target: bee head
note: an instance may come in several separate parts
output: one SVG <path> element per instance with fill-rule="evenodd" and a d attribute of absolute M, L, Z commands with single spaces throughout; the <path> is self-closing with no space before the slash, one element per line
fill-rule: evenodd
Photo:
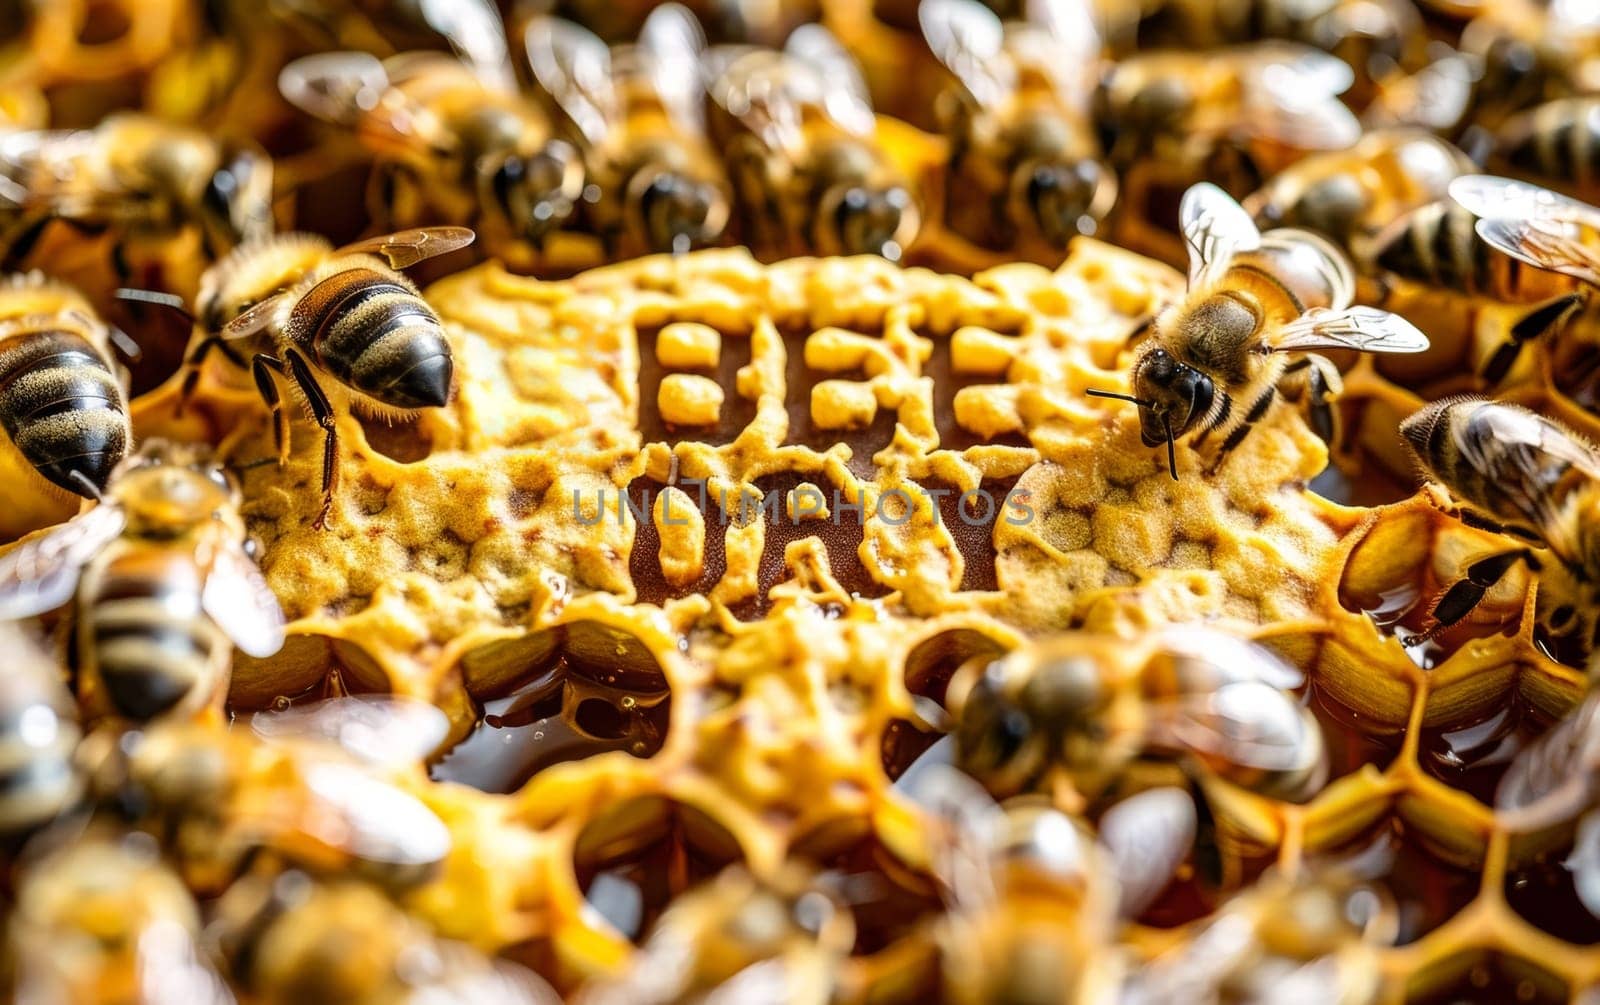
<path fill-rule="evenodd" d="M 111 479 L 111 492 L 127 511 L 130 528 L 157 536 L 176 534 L 193 525 L 210 519 L 219 512 L 237 505 L 240 495 L 237 481 L 215 458 L 207 448 L 157 439 L 146 441 L 118 467 Z"/>
<path fill-rule="evenodd" d="M 907 190 L 899 185 L 881 187 L 851 185 L 834 187 L 823 197 L 820 218 L 831 223 L 831 241 L 837 253 L 846 255 L 871 254 L 898 262 L 918 224 L 917 211 Z M 821 241 L 824 246 L 831 242 Z"/>
<path fill-rule="evenodd" d="M 1034 661 L 1021 654 L 988 664 L 970 663 L 951 682 L 950 699 L 956 722 L 956 765 L 980 780 L 998 797 L 1025 790 L 1058 761 L 1070 768 L 1096 764 L 1101 750 L 1100 723 L 1112 699 L 1094 660 L 1077 654 Z"/>
<path fill-rule="evenodd" d="M 1172 442 L 1189 430 L 1198 420 L 1210 411 L 1215 397 L 1215 384 L 1207 374 L 1175 358 L 1163 348 L 1154 346 L 1138 360 L 1133 376 L 1133 393 L 1139 404 L 1142 441 L 1148 448 Z"/>
<path fill-rule="evenodd" d="M 217 252 L 270 234 L 273 228 L 270 200 L 272 163 L 257 151 L 241 147 L 227 153 L 208 179 L 200 199 L 199 213 L 208 237 Z"/>
<path fill-rule="evenodd" d="M 1100 220 L 1109 209 L 1115 194 L 1115 180 L 1109 169 L 1094 159 L 1084 158 L 1073 161 L 1059 160 L 1035 160 L 1024 163 L 1012 176 L 1013 203 L 1020 202 L 1029 221 L 1052 246 L 1064 249 L 1072 236 L 1095 234 Z"/>
<path fill-rule="evenodd" d="M 681 253 L 713 240 L 720 234 L 728 213 L 727 199 L 715 185 L 679 172 L 664 170 L 637 176 L 629 186 L 642 223 L 645 240 L 654 252 Z"/>
<path fill-rule="evenodd" d="M 575 149 L 564 141 L 552 140 L 532 156 L 510 153 L 500 158 L 482 178 L 486 184 L 485 201 L 503 213 L 520 235 L 529 240 L 537 240 L 561 224 L 571 213 L 580 194 L 583 181 L 583 165 Z"/>

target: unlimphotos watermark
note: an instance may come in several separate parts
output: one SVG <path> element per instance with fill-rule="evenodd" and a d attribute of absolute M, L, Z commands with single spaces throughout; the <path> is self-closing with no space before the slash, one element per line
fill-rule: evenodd
<path fill-rule="evenodd" d="M 838 526 L 848 517 L 863 526 L 869 515 L 896 527 L 910 522 L 918 508 L 915 496 L 924 496 L 934 525 L 943 524 L 942 498 L 954 497 L 957 520 L 970 527 L 990 526 L 998 519 L 1015 526 L 1030 524 L 1035 516 L 1028 490 L 1013 487 L 1002 496 L 981 488 L 962 491 L 916 487 L 887 489 L 868 502 L 864 491 L 853 496 L 835 487 L 830 493 L 807 483 L 787 490 L 759 492 L 744 487 L 732 495 L 724 488 L 716 492 L 716 512 L 720 526 L 747 526 L 763 515 L 768 526 L 782 522 L 825 521 Z M 666 525 L 689 525 L 692 516 L 681 508 L 674 510 L 674 494 L 664 493 L 656 500 L 648 489 L 636 496 L 623 491 L 600 489 L 590 493 L 572 489 L 573 518 L 581 526 L 596 526 L 611 518 L 622 526 L 630 514 L 637 523 L 655 522 Z M 698 493 L 698 512 L 709 514 L 711 495 L 704 479 L 681 479 L 675 487 Z"/>

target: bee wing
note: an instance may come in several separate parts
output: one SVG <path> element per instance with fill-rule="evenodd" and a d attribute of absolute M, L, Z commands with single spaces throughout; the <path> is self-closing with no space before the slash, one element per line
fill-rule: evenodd
<path fill-rule="evenodd" d="M 997 896 L 992 870 L 993 853 L 1003 822 L 1001 809 L 978 782 L 954 767 L 936 763 L 920 771 L 899 789 L 927 815 L 933 873 L 951 896 L 952 906 L 971 910 L 992 904 Z"/>
<path fill-rule="evenodd" d="M 547 16 L 532 20 L 524 32 L 524 49 L 535 80 L 572 122 L 590 145 L 602 144 L 617 119 L 619 108 L 611 73 L 611 52 L 603 41 L 585 29 L 571 22 Z"/>
<path fill-rule="evenodd" d="M 980 106 L 991 107 L 1011 93 L 1015 86 L 1015 70 L 1004 52 L 1004 28 L 998 17 L 976 0 L 925 0 L 918 9 L 918 19 L 925 40 L 934 56 L 962 85 Z"/>
<path fill-rule="evenodd" d="M 1104 813 L 1098 823 L 1099 841 L 1107 850 L 1114 864 L 1120 892 L 1119 913 L 1123 918 L 1134 918 L 1144 911 L 1170 882 L 1192 847 L 1197 827 L 1197 815 L 1193 799 L 1186 791 L 1172 786 L 1143 791 L 1119 802 Z"/>
<path fill-rule="evenodd" d="M 277 599 L 254 562 L 235 544 L 217 549 L 202 589 L 201 604 L 203 610 L 240 650 L 253 657 L 262 658 L 275 654 L 283 645 L 285 618 Z"/>
<path fill-rule="evenodd" d="M 363 114 L 374 110 L 391 84 L 383 63 L 369 53 L 349 51 L 320 53 L 297 59 L 284 66 L 278 77 L 279 91 L 288 102 L 310 115 L 335 125 L 354 126 Z"/>
<path fill-rule="evenodd" d="M 80 174 L 73 163 L 93 153 L 95 141 L 93 133 L 87 130 L 26 130 L 0 134 L 0 207 L 24 208 L 37 201 L 45 194 L 36 190 L 41 176 L 64 181 Z M 48 198 L 56 210 L 64 215 L 77 215 L 78 208 L 60 205 L 66 198 L 65 193 L 56 193 Z M 110 179 L 101 179 L 99 185 L 111 185 Z"/>
<path fill-rule="evenodd" d="M 502 21 L 496 8 L 487 0 L 420 0 L 420 11 L 425 22 L 447 40 L 453 51 L 490 87 L 508 93 L 516 91 L 516 80 L 510 64 L 508 43 Z"/>
<path fill-rule="evenodd" d="M 1453 179 L 1448 188 L 1450 196 L 1474 215 L 1487 219 L 1562 221 L 1600 228 L 1600 209 L 1559 193 L 1531 184 L 1497 176 L 1479 174 L 1463 176 Z"/>
<path fill-rule="evenodd" d="M 1210 692 L 1187 695 L 1166 705 L 1152 723 L 1152 739 L 1157 745 L 1244 768 L 1301 777 L 1308 771 L 1307 786 L 1319 781 L 1315 768 L 1322 760 L 1321 732 L 1308 712 L 1291 695 L 1261 681 L 1247 680 L 1230 682 Z"/>
<path fill-rule="evenodd" d="M 1516 220 L 1508 218 L 1479 219 L 1475 228 L 1479 236 L 1489 245 L 1511 257 L 1533 266 L 1575 278 L 1591 285 L 1600 286 L 1600 251 L 1585 245 L 1573 225 L 1558 221 Z"/>
<path fill-rule="evenodd" d="M 1363 112 L 1362 121 L 1367 128 L 1414 126 L 1442 133 L 1451 130 L 1461 122 L 1470 107 L 1476 75 L 1471 62 L 1461 53 L 1451 53 L 1433 61 L 1415 73 L 1400 80 L 1386 82 L 1378 95 Z"/>
<path fill-rule="evenodd" d="M 1261 250 L 1278 252 L 1284 261 L 1292 262 L 1314 286 L 1319 283 L 1327 292 L 1329 303 L 1341 307 L 1349 305 L 1354 299 L 1356 284 L 1354 272 L 1349 257 L 1320 235 L 1313 232 L 1292 228 L 1278 228 L 1262 235 Z"/>
<path fill-rule="evenodd" d="M 1355 306 L 1341 310 L 1314 308 L 1292 322 L 1278 327 L 1267 341 L 1272 351 L 1300 351 L 1334 349 L 1351 349 L 1364 352 L 1409 353 L 1425 351 L 1430 345 L 1427 336 L 1403 318 L 1383 310 L 1365 306 Z"/>
<path fill-rule="evenodd" d="M 830 30 L 819 24 L 807 24 L 796 28 L 785 44 L 785 50 L 815 69 L 818 78 L 824 82 L 823 107 L 831 119 L 846 130 L 861 136 L 871 135 L 876 130 L 876 122 L 868 89 L 858 64 Z"/>
<path fill-rule="evenodd" d="M 697 133 L 703 130 L 704 79 L 700 64 L 701 56 L 706 47 L 705 35 L 694 15 L 681 4 L 669 3 L 656 7 L 639 30 L 638 46 L 648 58 L 648 71 L 652 85 L 667 111 L 676 123 Z"/>
<path fill-rule="evenodd" d="M 138 1001 L 183 1003 L 195 1005 L 234 1005 L 237 999 L 205 958 L 193 935 L 179 921 L 167 919 L 156 921 L 144 927 L 140 933 L 135 947 L 139 985 Z"/>
<path fill-rule="evenodd" d="M 1016 58 L 1035 66 L 1047 75 L 1057 95 L 1074 108 L 1087 111 L 1100 73 L 1103 39 L 1095 20 L 1093 5 L 1089 0 L 1028 0 L 1025 6 L 1025 22 L 1005 24 L 1007 47 Z"/>
<path fill-rule="evenodd" d="M 1200 288 L 1219 278 L 1237 253 L 1260 248 L 1261 234 L 1253 221 L 1236 200 L 1210 182 L 1201 182 L 1186 190 L 1180 205 L 1180 226 L 1189 254 L 1189 281 L 1191 288 Z"/>
<path fill-rule="evenodd" d="M 1221 631 L 1195 625 L 1180 625 L 1164 629 L 1159 636 L 1161 650 L 1170 656 L 1194 660 L 1214 666 L 1229 679 L 1257 680 L 1279 690 L 1291 690 L 1304 685 L 1305 676 L 1302 671 L 1279 658 L 1269 650 L 1255 643 Z"/>
<path fill-rule="evenodd" d="M 234 340 L 248 337 L 261 331 L 273 323 L 282 307 L 288 302 L 290 294 L 286 292 L 274 295 L 254 305 L 225 324 L 220 333 L 220 337 L 226 340 Z"/>
<path fill-rule="evenodd" d="M 1579 823 L 1573 849 L 1563 864 L 1573 873 L 1575 891 L 1579 899 L 1592 915 L 1600 918 L 1600 812 L 1589 812 Z"/>
<path fill-rule="evenodd" d="M 305 765 L 305 781 L 311 797 L 341 824 L 328 835 L 331 843 L 366 862 L 409 869 L 436 865 L 447 856 L 452 845 L 450 832 L 436 814 L 417 798 L 395 786 L 374 777 L 360 766 L 334 761 L 318 761 Z"/>
<path fill-rule="evenodd" d="M 15 620 L 32 616 L 57 608 L 71 599 L 83 566 L 96 554 L 121 534 L 127 518 L 121 507 L 110 503 L 102 503 L 46 534 L 23 543 L 0 558 L 0 620 Z"/>
<path fill-rule="evenodd" d="M 362 762 L 379 767 L 405 767 L 417 764 L 441 745 L 449 731 L 449 720 L 442 711 L 427 702 L 395 695 L 353 695 L 251 716 L 252 732 L 270 741 L 310 739 L 333 743 Z"/>
<path fill-rule="evenodd" d="M 1567 717 L 1534 742 L 1516 754 L 1494 793 L 1496 810 L 1516 811 L 1542 804 L 1564 816 L 1592 803 L 1596 771 L 1600 769 L 1600 692 L 1593 692 Z"/>
<path fill-rule="evenodd" d="M 709 89 L 713 100 L 759 139 L 770 150 L 797 153 L 804 145 L 802 104 L 822 108 L 824 84 L 806 64 L 797 63 L 769 50 L 736 47 L 734 52 L 713 56 L 723 67 Z"/>
<path fill-rule="evenodd" d="M 333 255 L 362 254 L 377 254 L 385 257 L 393 268 L 401 269 L 470 245 L 476 236 L 470 228 L 445 226 L 409 229 L 352 243 L 336 250 Z"/>
<path fill-rule="evenodd" d="M 1321 51 L 1291 43 L 1262 43 L 1245 79 L 1243 125 L 1248 132 L 1273 138 L 1298 148 L 1310 150 L 1337 150 L 1349 147 L 1362 137 L 1359 119 L 1337 97 L 1353 84 L 1354 73 L 1343 60 Z"/>

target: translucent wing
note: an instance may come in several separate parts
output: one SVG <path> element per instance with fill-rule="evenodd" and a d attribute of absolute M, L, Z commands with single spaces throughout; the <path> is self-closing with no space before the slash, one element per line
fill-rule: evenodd
<path fill-rule="evenodd" d="M 817 24 L 808 24 L 795 29 L 786 42 L 785 50 L 814 69 L 819 79 L 825 82 L 823 105 L 829 116 L 843 128 L 859 135 L 870 135 L 877 127 L 868 90 L 858 64 L 829 29 Z"/>
<path fill-rule="evenodd" d="M 1201 182 L 1186 190 L 1180 205 L 1180 225 L 1189 254 L 1189 281 L 1191 288 L 1201 288 L 1219 278 L 1237 253 L 1257 249 L 1261 242 L 1261 234 L 1249 215 L 1231 196 L 1210 182 Z"/>
<path fill-rule="evenodd" d="M 194 1005 L 234 1005 L 235 997 L 206 960 L 191 933 L 180 922 L 168 919 L 148 923 L 139 933 L 136 949 L 139 990 L 135 1000 L 152 1003 L 190 1003 Z"/>
<path fill-rule="evenodd" d="M 699 132 L 703 127 L 703 76 L 700 65 L 701 54 L 706 47 L 705 36 L 693 14 L 681 4 L 669 3 L 657 7 L 647 18 L 640 31 L 638 47 L 647 57 L 650 80 L 668 113 L 681 126 Z"/>
<path fill-rule="evenodd" d="M 202 590 L 201 604 L 204 611 L 240 650 L 253 657 L 262 658 L 275 654 L 284 642 L 284 615 L 276 597 L 253 561 L 236 545 L 217 550 Z"/>
<path fill-rule="evenodd" d="M 1164 629 L 1159 636 L 1162 651 L 1171 656 L 1209 664 L 1222 679 L 1259 681 L 1279 690 L 1292 690 L 1304 684 L 1305 674 L 1256 643 L 1214 629 L 1190 625 L 1181 625 Z"/>
<path fill-rule="evenodd" d="M 1147 790 L 1123 800 L 1105 812 L 1098 823 L 1099 841 L 1107 850 L 1114 864 L 1120 891 L 1119 914 L 1125 918 L 1136 918 L 1168 885 L 1192 848 L 1197 826 L 1197 815 L 1192 797 L 1182 789 L 1167 787 Z"/>
<path fill-rule="evenodd" d="M 932 53 L 946 69 L 952 73 L 980 106 L 992 106 L 1011 93 L 1015 85 L 1015 71 L 1003 52 L 1004 32 L 1002 23 L 991 11 L 976 0 L 924 0 L 918 10 L 919 25 Z"/>
<path fill-rule="evenodd" d="M 1272 351 L 1299 351 L 1333 349 L 1352 349 L 1365 352 L 1410 353 L 1425 351 L 1429 345 L 1427 337 L 1407 321 L 1397 315 L 1373 307 L 1357 306 L 1340 310 L 1314 308 L 1295 320 L 1278 328 L 1268 340 Z"/>
<path fill-rule="evenodd" d="M 1347 308 L 1354 299 L 1356 288 L 1354 270 L 1347 255 L 1323 237 L 1313 232 L 1290 228 L 1280 228 L 1262 234 L 1260 249 L 1287 267 L 1279 271 L 1279 278 L 1293 286 L 1301 276 L 1310 288 L 1306 291 L 1319 300 L 1325 290 L 1329 307 L 1336 309 Z"/>
<path fill-rule="evenodd" d="M 311 796 L 326 809 L 328 818 L 339 822 L 325 834 L 316 835 L 365 862 L 409 871 L 429 867 L 443 861 L 451 847 L 451 834 L 437 815 L 414 796 L 372 776 L 356 765 L 322 760 L 305 766 L 305 780 Z"/>
<path fill-rule="evenodd" d="M 47 534 L 24 542 L 0 558 L 0 620 L 16 620 L 32 616 L 60 607 L 72 598 L 83 566 L 96 554 L 120 535 L 126 523 L 125 512 L 118 505 L 102 503 Z"/>
<path fill-rule="evenodd" d="M 1192 753 L 1211 764 L 1242 769 L 1270 776 L 1260 784 L 1274 788 L 1287 786 L 1291 797 L 1320 786 L 1323 745 L 1319 728 L 1292 695 L 1259 681 L 1246 680 L 1229 683 L 1210 692 L 1188 695 L 1168 705 L 1152 724 L 1152 740 L 1158 746 Z"/>
<path fill-rule="evenodd" d="M 1577 228 L 1570 224 L 1554 221 L 1515 220 L 1508 218 L 1484 218 L 1476 223 L 1476 232 L 1486 243 L 1505 254 L 1530 265 L 1572 277 L 1591 285 L 1600 286 L 1600 249 L 1592 248 L 1582 242 Z"/>
<path fill-rule="evenodd" d="M 279 74 L 279 90 L 285 99 L 303 111 L 330 123 L 353 127 L 362 114 L 375 109 L 389 86 L 389 78 L 382 63 L 370 54 L 352 51 L 322 53 L 301 58 L 288 63 Z"/>
<path fill-rule="evenodd" d="M 509 62 L 509 46 L 498 10 L 487 0 L 421 0 L 420 11 L 425 22 L 446 39 L 452 48 L 488 86 L 510 93 L 515 90 L 516 82 Z"/>
<path fill-rule="evenodd" d="M 1434 60 L 1417 72 L 1400 80 L 1386 82 L 1377 96 L 1362 113 L 1362 120 L 1368 128 L 1415 126 L 1442 133 L 1454 129 L 1469 111 L 1475 80 L 1474 69 L 1464 55 L 1453 53 Z"/>
<path fill-rule="evenodd" d="M 1361 138 L 1361 124 L 1338 97 L 1353 83 L 1353 72 L 1344 61 L 1325 52 L 1294 44 L 1274 42 L 1256 46 L 1258 56 L 1244 82 L 1244 114 L 1242 124 L 1252 134 L 1267 136 L 1304 150 L 1335 150 L 1347 148 Z"/>
<path fill-rule="evenodd" d="M 1003 826 L 1003 812 L 978 782 L 955 768 L 935 764 L 918 773 L 913 782 L 901 790 L 929 816 L 928 832 L 934 874 L 950 895 L 952 906 L 965 910 L 981 908 L 994 902 L 997 896 L 992 869 L 993 853 Z"/>
<path fill-rule="evenodd" d="M 451 252 L 471 244 L 476 236 L 470 228 L 448 226 L 411 229 L 359 241 L 336 250 L 333 255 L 341 255 L 366 253 L 382 255 L 394 269 L 405 268 L 427 259 Z"/>
<path fill-rule="evenodd" d="M 798 154 L 805 142 L 802 105 L 822 108 L 824 83 L 807 64 L 795 62 L 769 50 L 748 49 L 721 61 L 725 65 L 709 89 L 713 100 L 760 140 L 768 149 Z"/>
<path fill-rule="evenodd" d="M 1573 873 L 1574 887 L 1579 899 L 1592 915 L 1600 918 L 1600 812 L 1590 812 L 1580 821 L 1572 851 L 1563 864 Z"/>
<path fill-rule="evenodd" d="M 1103 38 L 1096 24 L 1091 0 L 1027 0 L 1025 23 L 1013 22 L 1005 25 L 1006 47 L 1016 61 L 1044 74 L 1058 95 L 1072 107 L 1087 111 L 1102 69 Z"/>
<path fill-rule="evenodd" d="M 1600 768 L 1600 692 L 1593 692 L 1565 719 L 1516 755 L 1496 790 L 1495 805 L 1498 810 L 1517 811 L 1544 804 L 1555 814 L 1565 817 L 1592 802 L 1596 773 Z"/>
<path fill-rule="evenodd" d="M 1600 228 L 1600 209 L 1577 200 L 1541 187 L 1510 179 L 1489 175 L 1466 175 L 1452 180 L 1448 190 L 1453 199 L 1475 215 L 1487 219 L 1563 221 Z"/>
<path fill-rule="evenodd" d="M 610 50 L 601 39 L 576 24 L 552 17 L 539 17 L 530 22 L 524 33 L 524 44 L 528 61 L 536 82 L 545 90 L 591 145 L 598 145 L 607 137 L 619 113 L 618 102 L 612 80 Z"/>
<path fill-rule="evenodd" d="M 225 324 L 219 335 L 227 341 L 249 337 L 265 329 L 276 321 L 281 309 L 290 301 L 290 293 L 279 293 L 255 304 Z"/>
<path fill-rule="evenodd" d="M 251 728 L 258 736 L 275 741 L 310 739 L 333 743 L 362 761 L 376 766 L 401 767 L 413 765 L 429 756 L 443 742 L 449 730 L 449 720 L 439 708 L 422 701 L 394 695 L 365 695 L 343 697 L 273 712 L 258 713 L 251 718 Z"/>

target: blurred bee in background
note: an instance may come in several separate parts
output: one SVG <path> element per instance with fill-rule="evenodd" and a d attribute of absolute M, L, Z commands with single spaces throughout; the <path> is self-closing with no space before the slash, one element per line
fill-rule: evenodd
<path fill-rule="evenodd" d="M 344 52 L 305 57 L 287 66 L 280 77 L 281 92 L 295 106 L 332 124 L 349 127 L 380 163 L 369 197 L 371 218 L 387 231 L 431 223 L 454 223 L 472 226 L 492 253 L 507 257 L 518 241 L 536 244 L 570 217 L 583 191 L 583 163 L 575 147 L 552 136 L 543 112 L 514 92 L 495 88 L 455 57 L 440 53 L 407 53 L 381 62 L 366 53 Z"/>
<path fill-rule="evenodd" d="M 1183 191 L 1207 178 L 1235 197 L 1242 197 L 1310 151 L 1347 149 L 1361 137 L 1360 123 L 1338 97 L 1353 80 L 1348 66 L 1333 56 L 1291 43 L 1271 42 L 1200 53 L 1168 52 L 1132 56 L 1109 69 L 1096 96 L 1097 118 L 1110 159 L 1123 178 L 1123 212 L 1119 217 L 1119 239 L 1135 249 L 1174 261 L 1181 259 L 1175 234 L 1182 233 L 1177 211 Z"/>
<path fill-rule="evenodd" d="M 68 656 L 78 669 L 80 690 L 90 708 L 105 703 L 113 713 L 141 722 L 165 714 L 191 714 L 222 695 L 234 646 L 257 658 L 274 654 L 283 643 L 283 616 L 277 601 L 245 549 L 246 536 L 237 485 L 206 448 L 151 440 L 114 471 L 102 502 L 50 533 L 28 540 L 0 559 L 0 617 L 16 619 L 45 613 L 75 600 L 75 619 Z"/>
<path fill-rule="evenodd" d="M 802 870 L 791 867 L 766 880 L 757 879 L 740 866 L 730 866 L 707 883 L 678 896 L 657 921 L 638 954 L 620 978 L 588 987 L 576 1000 L 584 1005 L 660 1005 L 717 1000 L 827 1004 L 838 997 L 838 974 L 855 941 L 855 923 L 847 907 Z"/>
<path fill-rule="evenodd" d="M 1591 446 L 1563 425 L 1521 407 L 1476 397 L 1462 397 L 1431 403 L 1403 421 L 1400 430 L 1425 477 L 1443 486 L 1465 522 L 1515 537 L 1516 545 L 1473 561 L 1458 580 L 1436 599 L 1429 614 L 1433 625 L 1405 644 L 1425 641 L 1463 620 L 1519 561 L 1537 572 L 1547 567 L 1534 551 L 1548 551 L 1567 581 L 1550 574 L 1540 578 L 1539 617 L 1554 652 L 1589 654 L 1600 644 L 1600 623 L 1594 585 L 1600 576 L 1600 460 Z"/>
<path fill-rule="evenodd" d="M 876 254 L 897 262 L 916 235 L 920 219 L 908 182 L 875 139 L 877 126 L 864 83 L 853 60 L 825 28 L 811 24 L 795 30 L 783 51 L 729 47 L 710 50 L 706 61 L 721 68 L 711 72 L 710 96 L 731 121 L 716 132 L 736 191 L 749 244 L 759 256 L 773 259 L 801 255 Z"/>
<path fill-rule="evenodd" d="M 0 621 L 0 648 L 8 654 L 8 670 L 0 679 L 0 777 L 0 836 L 11 838 L 32 833 L 77 803 L 83 787 L 72 757 L 80 736 L 76 713 L 54 661 L 18 626 Z"/>
<path fill-rule="evenodd" d="M 729 217 L 729 200 L 724 175 L 704 131 L 703 36 L 692 15 L 680 5 L 667 3 L 648 17 L 636 44 L 609 49 L 600 39 L 573 23 L 543 16 L 530 22 L 525 33 L 526 54 L 535 80 L 567 119 L 583 146 L 590 185 L 585 192 L 587 221 L 613 258 L 661 252 L 679 253 L 717 241 Z"/>
<path fill-rule="evenodd" d="M 248 732 L 209 721 L 163 721 L 126 737 L 104 727 L 88 736 L 80 753 L 91 795 L 106 817 L 156 836 L 192 888 L 208 894 L 221 892 L 253 862 L 270 861 L 331 878 L 356 876 L 397 892 L 411 889 L 435 877 L 453 841 L 436 814 L 396 783 L 438 745 L 448 728 L 442 712 L 424 703 L 386 696 L 346 697 L 254 716 Z"/>
<path fill-rule="evenodd" d="M 1128 400 L 1140 406 L 1141 438 L 1145 446 L 1167 445 L 1170 472 L 1177 479 L 1175 441 L 1193 431 L 1196 450 L 1214 433 L 1222 437 L 1210 469 L 1213 473 L 1267 413 L 1278 395 L 1304 400 L 1312 430 L 1329 443 L 1337 439 L 1331 402 L 1342 388 L 1337 370 L 1317 349 L 1412 353 L 1427 349 L 1428 338 L 1403 318 L 1375 308 L 1353 305 L 1354 277 L 1348 259 L 1326 240 L 1306 231 L 1280 229 L 1261 233 L 1241 206 L 1215 186 L 1203 182 L 1186 192 L 1180 211 L 1183 234 L 1190 253 L 1188 294 L 1157 317 L 1149 338 L 1138 349 L 1132 372 L 1133 395 L 1091 390 L 1090 395 Z M 1291 364 L 1283 354 L 1306 353 Z"/>
<path fill-rule="evenodd" d="M 1495 132 L 1492 165 L 1590 202 L 1600 202 L 1600 95 L 1552 100 L 1509 117 Z"/>
<path fill-rule="evenodd" d="M 291 379 L 309 414 L 324 432 L 322 479 L 324 503 L 312 526 L 324 527 L 337 487 L 338 455 L 335 407 L 317 374 L 331 378 L 344 403 L 367 414 L 392 419 L 448 403 L 453 387 L 453 356 L 441 320 L 399 270 L 471 244 L 474 232 L 461 227 L 430 227 L 375 237 L 336 249 L 318 235 L 287 234 L 240 248 L 205 272 L 197 302 L 200 337 L 185 359 L 179 407 L 197 387 L 202 367 L 213 348 L 239 369 L 248 368 L 263 400 L 271 411 L 280 464 L 287 463 L 290 444 L 289 416 L 277 387 L 277 378 Z M 118 294 L 186 310 L 181 299 L 149 291 L 125 290 Z"/>
<path fill-rule="evenodd" d="M 161 247 L 190 228 L 197 232 L 205 255 L 214 259 L 240 243 L 262 238 L 272 231 L 272 163 L 254 146 L 220 142 L 204 133 L 135 113 L 121 113 L 106 119 L 90 131 L 25 131 L 0 134 L 0 269 L 13 270 L 25 261 L 48 226 L 57 219 L 83 232 L 113 231 L 112 266 L 123 283 L 132 275 L 131 245 L 159 260 Z"/>
<path fill-rule="evenodd" d="M 261 1005 L 555 1005 L 562 1000 L 546 982 L 520 965 L 486 956 L 469 945 L 441 938 L 376 889 L 361 882 L 337 878 L 320 881 L 302 872 L 259 870 L 232 885 L 218 902 L 214 941 L 236 984 Z"/>
<path fill-rule="evenodd" d="M 1100 38 L 1084 7 L 1070 0 L 1040 0 L 1029 5 L 1029 21 L 1004 23 L 976 0 L 925 0 L 918 13 L 928 48 L 954 79 L 936 102 L 941 130 L 950 143 L 942 211 L 943 226 L 975 245 L 1052 263 L 1059 261 L 1071 237 L 1096 233 L 1117 199 L 1117 179 L 1102 159 L 1088 111 L 1100 62 Z"/>
<path fill-rule="evenodd" d="M 1452 144 L 1417 128 L 1370 131 L 1348 150 L 1310 155 L 1276 175 L 1241 204 L 1261 227 L 1292 227 L 1316 231 L 1336 243 L 1359 268 L 1372 260 L 1374 237 L 1400 215 L 1446 198 L 1451 180 L 1475 170 L 1475 164 Z"/>
<path fill-rule="evenodd" d="M 1399 915 L 1389 897 L 1374 887 L 1335 872 L 1269 876 L 1230 901 L 1190 939 L 1134 970 L 1119 1000 L 1127 1005 L 1151 1005 L 1176 1001 L 1281 1002 L 1301 1001 L 1343 1005 L 1368 1005 L 1384 999 L 1385 985 L 1380 950 L 1393 944 L 1399 931 Z"/>
<path fill-rule="evenodd" d="M 63 492 L 94 500 L 104 491 L 115 467 L 126 457 L 132 438 L 123 373 L 112 348 L 136 358 L 139 349 L 119 330 L 101 320 L 78 291 L 35 274 L 0 279 L 0 418 L 10 450 L 35 477 L 27 477 L 26 489 L 59 498 Z"/>
<path fill-rule="evenodd" d="M 823 0 L 689 0 L 684 6 L 704 28 L 712 41 L 721 44 L 748 44 L 776 47 L 802 24 L 818 21 Z M 635 38 L 658 3 L 647 0 L 532 0 L 518 5 L 567 18 L 582 25 L 608 43 L 617 43 Z"/>
<path fill-rule="evenodd" d="M 75 1005 L 110 1002 L 147 1005 L 233 1005 L 235 999 L 209 964 L 200 946 L 201 916 L 193 897 L 147 841 L 89 837 L 24 864 L 6 931 L 7 962 L 15 1001 Z"/>

